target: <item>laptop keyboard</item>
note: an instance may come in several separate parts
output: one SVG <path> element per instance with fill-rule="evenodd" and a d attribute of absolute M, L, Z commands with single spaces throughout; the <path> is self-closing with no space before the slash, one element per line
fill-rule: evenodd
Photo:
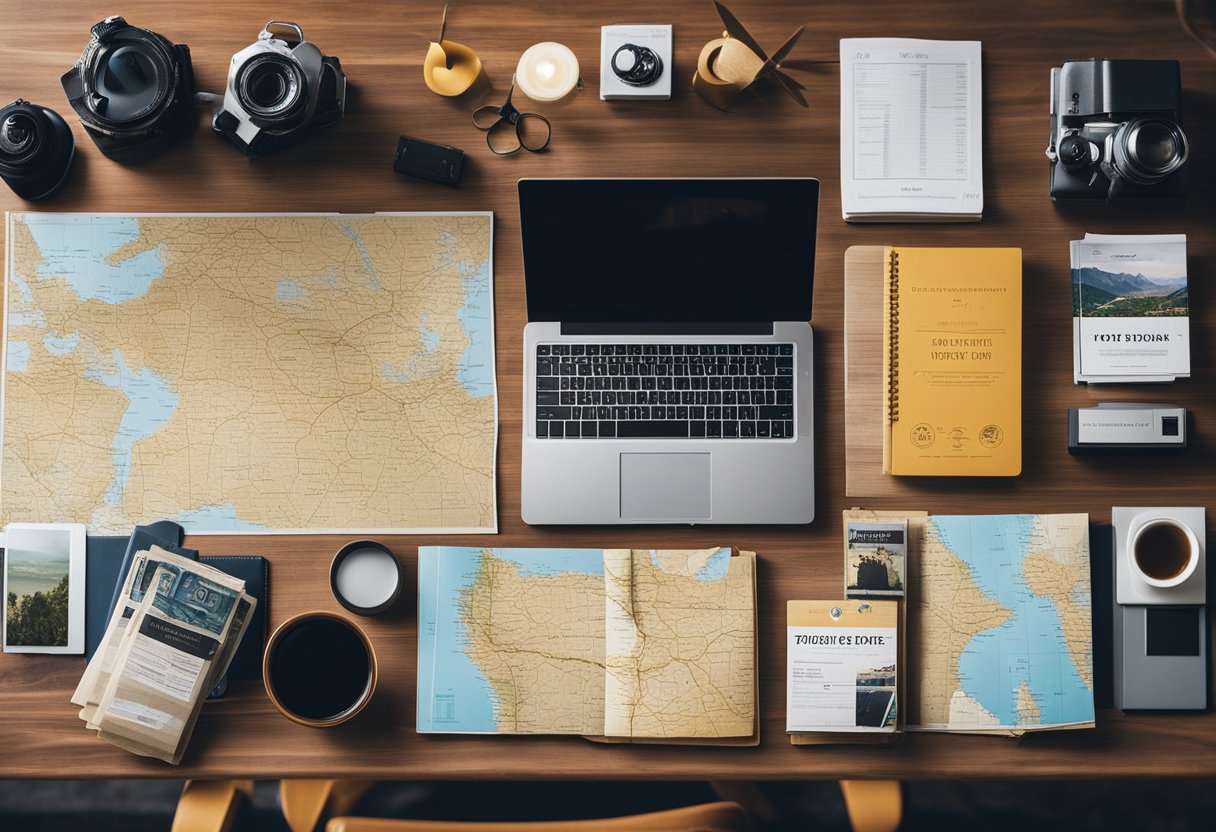
<path fill-rule="evenodd" d="M 612 438 L 782 439 L 794 436 L 794 349 L 791 343 L 675 344 L 560 344 L 538 344 L 536 360 L 536 436 L 541 439 Z"/>

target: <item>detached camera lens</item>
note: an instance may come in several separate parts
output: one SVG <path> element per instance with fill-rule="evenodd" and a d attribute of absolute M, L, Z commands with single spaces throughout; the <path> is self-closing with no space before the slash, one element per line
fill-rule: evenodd
<path fill-rule="evenodd" d="M 30 116 L 24 113 L 17 113 L 8 116 L 0 127 L 0 152 L 6 155 L 13 156 L 25 155 L 36 149 L 37 141 L 37 125 Z"/>
<path fill-rule="evenodd" d="M 1118 173 L 1130 181 L 1142 185 L 1154 184 L 1178 170 L 1185 162 L 1188 155 L 1188 144 L 1181 127 L 1174 123 L 1160 120 L 1135 119 L 1120 126 L 1114 137 L 1113 162 Z"/>
<path fill-rule="evenodd" d="M 53 111 L 20 99 L 0 109 L 0 176 L 16 194 L 26 199 L 34 200 L 50 195 L 64 180 L 74 155 L 75 145 L 69 128 L 60 116 Z"/>

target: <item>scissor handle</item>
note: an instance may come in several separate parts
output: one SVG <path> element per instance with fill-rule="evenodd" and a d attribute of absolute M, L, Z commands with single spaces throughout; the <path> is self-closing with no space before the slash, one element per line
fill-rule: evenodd
<path fill-rule="evenodd" d="M 543 115 L 536 113 L 517 113 L 517 117 L 514 119 L 516 132 L 522 147 L 530 152 L 537 152 L 545 149 L 551 140 L 552 128 L 550 120 Z M 530 134 L 534 140 L 531 144 L 526 138 Z M 538 139 L 543 134 L 543 141 Z"/>
<path fill-rule="evenodd" d="M 495 105 L 484 105 L 474 110 L 472 114 L 472 120 L 475 126 L 480 130 L 487 131 L 493 128 L 497 123 L 503 119 L 503 113 L 501 108 Z"/>

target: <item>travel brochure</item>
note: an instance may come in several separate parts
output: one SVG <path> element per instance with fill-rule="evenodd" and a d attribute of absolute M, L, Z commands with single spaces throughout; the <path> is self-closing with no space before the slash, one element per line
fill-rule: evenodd
<path fill-rule="evenodd" d="M 1071 242 L 1072 289 L 1074 333 L 1074 381 L 1078 383 L 1141 382 L 1167 382 L 1190 376 L 1189 313 L 1185 235 L 1107 235 L 1087 234 L 1083 240 Z"/>

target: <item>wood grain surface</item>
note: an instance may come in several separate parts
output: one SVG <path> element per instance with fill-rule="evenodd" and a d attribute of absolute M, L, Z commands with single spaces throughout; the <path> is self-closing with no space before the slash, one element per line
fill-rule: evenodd
<path fill-rule="evenodd" d="M 843 257 L 850 244 L 1022 246 L 1024 253 L 1024 474 L 1016 479 L 928 487 L 913 504 L 895 499 L 871 500 L 867 506 L 961 513 L 1080 511 L 1108 521 L 1111 505 L 1206 504 L 1212 492 L 1216 392 L 1212 385 L 1216 298 L 1210 289 L 1216 260 L 1216 62 L 1182 32 L 1168 0 L 1114 0 L 1096 7 L 1041 0 L 995 4 L 942 0 L 824 3 L 734 0 L 731 7 L 762 43 L 774 49 L 798 24 L 810 25 L 787 65 L 808 90 L 806 111 L 774 89 L 726 114 L 708 107 L 688 85 L 700 47 L 722 31 L 709 0 L 491 3 L 456 0 L 449 13 L 447 35 L 478 50 L 496 90 L 466 99 L 442 99 L 425 89 L 420 71 L 428 40 L 437 34 L 442 2 L 345 3 L 212 0 L 187 4 L 127 0 L 119 10 L 131 21 L 190 45 L 200 90 L 221 91 L 231 54 L 250 43 L 268 18 L 293 17 L 325 52 L 339 56 L 353 86 L 344 122 L 276 155 L 251 162 L 210 134 L 202 109 L 197 132 L 152 163 L 122 168 L 99 154 L 66 106 L 58 78 L 78 57 L 93 23 L 117 9 L 112 2 L 34 3 L 0 1 L 0 97 L 52 105 L 70 120 L 80 151 L 70 182 L 54 198 L 32 206 L 0 188 L 0 209 L 59 211 L 270 211 L 493 210 L 496 216 L 495 277 L 500 420 L 498 537 L 385 538 L 413 577 L 418 544 L 683 547 L 730 544 L 758 552 L 763 742 L 755 750 L 604 746 L 569 738 L 420 737 L 414 732 L 416 628 L 412 581 L 392 614 L 363 622 L 380 656 L 381 685 L 371 706 L 350 724 L 330 730 L 306 729 L 277 715 L 258 684 L 237 685 L 225 699 L 207 704 L 182 767 L 130 756 L 91 737 L 67 700 L 84 666 L 79 658 L 0 655 L 0 777 L 182 776 L 440 778 L 1048 778 L 1216 775 L 1216 715 L 1099 713 L 1097 729 L 1010 740 L 918 734 L 895 746 L 791 748 L 784 734 L 785 600 L 835 597 L 841 591 L 840 512 L 852 502 L 844 498 Z M 816 175 L 823 183 L 815 291 L 818 520 L 805 527 L 531 528 L 520 521 L 521 345 L 525 314 L 515 182 L 519 177 Z M 861 36 L 978 39 L 984 41 L 984 221 L 976 225 L 847 225 L 840 219 L 838 38 Z M 1046 190 L 1049 68 L 1070 57 L 1180 58 L 1183 68 L 1187 128 L 1192 148 L 1190 195 L 1181 206 L 1071 209 L 1053 207 Z M 1088 232 L 1184 232 L 1189 234 L 1193 378 L 1168 386 L 1090 390 L 1072 385 L 1068 241 Z M 563 41 L 579 55 L 588 89 L 563 109 L 539 109 L 555 120 L 549 152 L 494 158 L 469 120 L 474 106 L 501 98 L 521 51 L 541 39 Z M 1104 399 L 1174 401 L 1195 413 L 1194 450 L 1174 460 L 1074 459 L 1066 454 L 1066 409 Z M 597 100 L 599 26 L 627 22 L 675 23 L 675 93 L 670 103 L 607 103 Z M 339 537 L 190 538 L 205 554 L 260 553 L 272 558 L 271 625 L 308 608 L 341 611 L 328 592 L 327 568 Z M 469 154 L 465 180 L 455 191 L 393 174 L 391 167 L 397 136 L 404 133 L 463 148 Z"/>

